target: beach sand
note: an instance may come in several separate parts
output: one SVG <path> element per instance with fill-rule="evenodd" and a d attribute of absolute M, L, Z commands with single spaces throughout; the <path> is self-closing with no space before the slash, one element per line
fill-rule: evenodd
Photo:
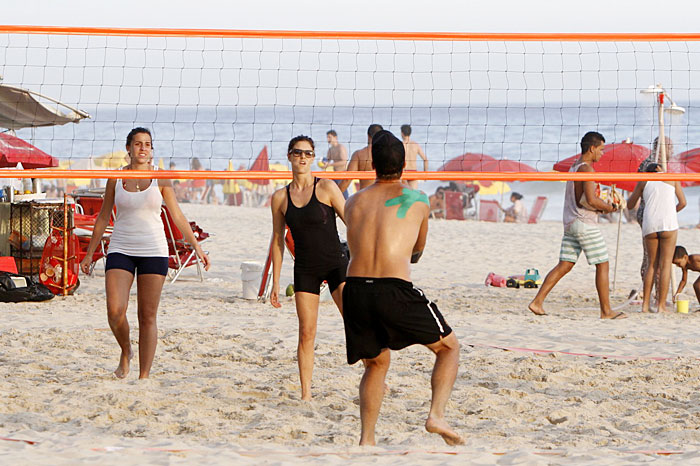
<path fill-rule="evenodd" d="M 293 300 L 284 296 L 282 309 L 242 299 L 240 263 L 265 260 L 271 229 L 268 209 L 183 205 L 185 214 L 215 236 L 205 244 L 214 265 L 202 284 L 191 267 L 176 284 L 166 284 L 159 312 L 159 342 L 150 380 L 138 381 L 137 358 L 126 380 L 113 378 L 120 351 L 107 325 L 102 264 L 97 265 L 95 277 L 83 277 L 77 295 L 44 303 L 0 304 L 0 438 L 0 464 L 259 464 L 372 462 L 378 464 L 513 464 L 594 463 L 673 461 L 700 464 L 700 345 L 697 333 L 699 314 L 640 315 L 638 305 L 625 307 L 629 320 L 600 321 L 592 267 L 582 257 L 572 272 L 561 281 L 545 304 L 549 315 L 539 318 L 525 309 L 536 290 L 484 287 L 483 280 L 489 271 L 509 276 L 535 266 L 543 276 L 557 263 L 562 226 L 557 221 L 526 225 L 431 220 L 427 248 L 420 263 L 413 267 L 413 280 L 440 308 L 461 341 L 460 371 L 447 410 L 448 421 L 467 439 L 465 446 L 449 447 L 438 437 L 423 430 L 428 409 L 433 355 L 418 345 L 393 353 L 386 394 L 377 426 L 378 447 L 358 448 L 359 430 L 358 386 L 363 365 L 346 365 L 342 319 L 334 305 L 326 301 L 320 306 L 312 403 L 301 402 L 296 360 L 297 322 Z M 614 306 L 624 302 L 631 289 L 640 286 L 641 228 L 623 224 Z M 601 226 L 610 251 L 612 284 L 617 226 L 605 224 Z M 700 229 L 681 229 L 678 240 L 692 252 L 700 237 Z M 134 287 L 129 313 L 135 351 L 138 339 Z M 285 257 L 281 288 L 292 282 L 292 263 Z M 686 294 L 695 309 L 691 274 Z M 498 349 L 503 347 L 548 350 L 552 353 Z"/>

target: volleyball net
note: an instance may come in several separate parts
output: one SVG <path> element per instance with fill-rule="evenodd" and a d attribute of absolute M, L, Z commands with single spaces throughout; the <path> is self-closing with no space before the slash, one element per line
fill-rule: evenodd
<path fill-rule="evenodd" d="M 581 136 L 591 130 L 604 134 L 608 145 L 616 147 L 608 173 L 595 173 L 595 180 L 636 180 L 654 177 L 700 183 L 700 119 L 697 109 L 700 92 L 700 34 L 473 34 L 119 29 L 0 26 L 0 89 L 15 88 L 29 92 L 41 108 L 75 121 L 27 119 L 26 101 L 8 92 L 0 92 L 0 149 L 7 167 L 13 136 L 58 159 L 58 167 L 9 173 L 0 169 L 0 177 L 64 178 L 153 178 L 153 173 L 113 171 L 126 164 L 125 137 L 134 126 L 148 127 L 153 133 L 154 162 L 164 169 L 156 178 L 269 180 L 291 178 L 286 148 L 290 139 L 302 133 L 315 139 L 319 173 L 328 167 L 322 162 L 328 151 L 327 132 L 333 130 L 349 155 L 368 144 L 367 126 L 378 123 L 399 137 L 402 125 L 411 125 L 410 139 L 420 145 L 427 157 L 427 168 L 418 157 L 416 171 L 405 174 L 406 179 L 435 180 L 545 180 L 590 179 L 591 175 L 559 172 L 555 164 L 579 153 Z M 668 162 L 668 174 L 636 174 L 639 163 L 650 155 Z M 336 179 L 373 177 L 373 173 L 336 171 L 316 174 Z M 667 144 L 653 146 L 660 133 Z"/>

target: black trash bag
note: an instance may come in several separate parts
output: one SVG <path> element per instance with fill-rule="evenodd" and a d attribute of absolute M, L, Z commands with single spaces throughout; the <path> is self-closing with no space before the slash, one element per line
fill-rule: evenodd
<path fill-rule="evenodd" d="M 0 271 L 0 302 L 25 302 L 29 301 L 36 302 L 44 301 L 52 299 L 54 295 L 47 287 L 40 283 L 34 282 L 30 277 L 2 271 Z M 17 287 L 11 277 L 21 277 L 25 279 L 27 286 L 21 287 Z"/>

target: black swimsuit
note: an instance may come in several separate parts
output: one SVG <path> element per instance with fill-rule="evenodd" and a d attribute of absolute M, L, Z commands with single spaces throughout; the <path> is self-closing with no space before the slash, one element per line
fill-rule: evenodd
<path fill-rule="evenodd" d="M 335 211 L 332 207 L 319 201 L 316 196 L 315 192 L 318 179 L 314 179 L 312 196 L 307 204 L 299 209 L 292 202 L 288 184 L 287 189 L 288 200 L 285 221 L 291 231 L 295 246 L 294 287 L 296 292 L 304 292 L 319 294 L 321 283 L 327 280 L 331 293 L 345 280 L 348 260 L 342 250 L 336 227 Z"/>

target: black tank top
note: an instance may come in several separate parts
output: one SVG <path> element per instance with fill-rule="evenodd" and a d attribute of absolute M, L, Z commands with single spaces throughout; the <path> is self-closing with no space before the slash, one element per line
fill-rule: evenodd
<path fill-rule="evenodd" d="M 343 265 L 344 261 L 337 229 L 334 209 L 330 206 L 318 201 L 315 192 L 318 179 L 315 177 L 311 199 L 305 206 L 298 208 L 293 204 L 289 190 L 289 185 L 286 186 L 288 199 L 285 220 L 291 231 L 295 246 L 295 269 L 301 269 L 309 271 L 320 271 L 329 270 Z"/>

